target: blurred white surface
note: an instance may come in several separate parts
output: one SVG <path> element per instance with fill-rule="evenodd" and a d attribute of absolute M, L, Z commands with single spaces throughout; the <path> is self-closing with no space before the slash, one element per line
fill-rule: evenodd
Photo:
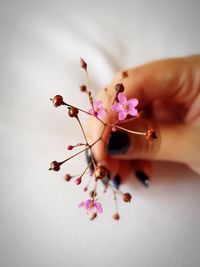
<path fill-rule="evenodd" d="M 147 191 L 133 177 L 124 187 L 134 195 L 133 201 L 130 205 L 120 204 L 122 221 L 114 222 L 111 218 L 113 207 L 110 194 L 105 199 L 105 213 L 93 222 L 89 221 L 82 210 L 77 209 L 77 203 L 84 198 L 84 194 L 72 184 L 66 184 L 61 177 L 66 170 L 72 172 L 84 168 L 85 162 L 79 158 L 67 165 L 61 173 L 48 173 L 49 162 L 54 159 L 63 159 L 66 155 L 66 145 L 80 140 L 81 134 L 76 124 L 69 120 L 64 109 L 54 109 L 48 99 L 56 94 L 62 94 L 69 102 L 84 107 L 88 104 L 86 100 L 79 92 L 79 86 L 85 78 L 79 67 L 79 56 L 84 57 L 88 62 L 93 85 L 97 90 L 108 83 L 113 77 L 116 71 L 140 64 L 154 59 L 199 53 L 200 37 L 199 31 L 200 19 L 200 1 L 194 1 L 67 1 L 22 1 L 8 0 L 0 2 L 0 148 L 0 267 L 84 266 L 102 267 L 121 266 L 151 267 L 164 266 L 187 266 L 196 267 L 200 265 L 200 178 L 182 165 L 169 164 L 155 164 L 155 173 L 150 187 Z"/>

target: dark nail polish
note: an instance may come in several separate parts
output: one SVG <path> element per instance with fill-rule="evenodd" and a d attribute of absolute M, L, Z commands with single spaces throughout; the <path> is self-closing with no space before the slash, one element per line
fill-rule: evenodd
<path fill-rule="evenodd" d="M 107 150 L 109 155 L 119 155 L 124 154 L 128 151 L 130 144 L 130 140 L 127 134 L 123 132 L 112 132 L 109 138 L 109 140 L 107 146 Z"/>
<path fill-rule="evenodd" d="M 119 189 L 119 187 L 121 183 L 121 177 L 118 175 L 117 174 L 114 178 L 113 180 L 112 178 L 112 183 L 115 188 L 118 189 Z"/>
<path fill-rule="evenodd" d="M 88 164 L 91 162 L 92 158 L 91 159 L 91 154 L 88 148 L 85 152 L 86 158 Z M 93 173 L 94 172 L 94 168 L 93 163 L 92 165 L 91 163 L 89 168 L 91 173 Z M 96 164 L 96 161 L 95 162 Z"/>
<path fill-rule="evenodd" d="M 143 172 L 144 171 L 138 170 L 134 172 L 136 173 L 135 174 L 139 181 L 146 187 L 150 186 L 149 185 L 149 179 L 148 175 Z"/>

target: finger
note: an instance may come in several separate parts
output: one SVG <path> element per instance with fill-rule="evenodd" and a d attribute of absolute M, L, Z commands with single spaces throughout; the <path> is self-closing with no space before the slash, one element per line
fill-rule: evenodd
<path fill-rule="evenodd" d="M 123 131 L 124 132 L 113 132 L 110 136 L 107 145 L 107 151 L 110 156 L 122 159 L 149 159 L 170 161 L 186 163 L 187 162 L 191 162 L 195 165 L 199 166 L 200 164 L 199 159 L 200 143 L 198 135 L 199 135 L 199 131 L 198 127 L 192 125 L 188 126 L 183 124 L 176 124 L 172 125 L 166 124 L 155 124 L 154 122 L 153 126 L 156 131 L 158 138 L 151 141 L 147 141 L 144 136 L 137 135 Z M 151 122 L 149 121 L 142 120 L 140 126 L 138 123 L 133 126 L 133 122 L 128 128 L 129 129 L 132 127 L 137 130 L 142 132 Z"/>
<path fill-rule="evenodd" d="M 121 179 L 121 183 L 125 183 L 124 182 L 128 177 L 130 174 L 131 170 L 130 161 L 122 160 L 120 160 L 119 165 L 119 169 L 118 173 Z"/>
<path fill-rule="evenodd" d="M 116 188 L 118 189 L 120 186 L 120 185 L 124 183 L 130 174 L 131 170 L 132 171 L 130 163 L 130 161 L 124 160 L 119 160 L 117 161 L 113 161 L 113 164 L 118 165 L 118 170 L 115 174 L 115 175 L 110 177 L 111 179 L 110 183 Z M 110 158 L 106 160 L 106 166 L 109 166 L 109 163 L 112 158 Z M 115 168 L 116 170 L 116 167 Z"/>
<path fill-rule="evenodd" d="M 131 163 L 131 167 L 135 174 L 135 177 L 146 187 L 148 187 L 150 182 L 151 176 L 152 178 L 153 167 L 151 161 L 147 160 L 132 160 Z"/>
<path fill-rule="evenodd" d="M 144 65 L 127 71 L 128 76 L 123 81 L 125 89 L 125 93 L 128 98 L 135 97 L 139 99 L 139 107 L 144 108 L 147 104 L 156 99 L 163 98 L 173 99 L 173 101 L 181 102 L 186 100 L 187 97 L 183 97 L 183 95 L 192 95 L 187 93 L 187 88 L 184 87 L 184 84 L 187 84 L 186 80 L 190 74 L 185 72 L 188 72 L 188 61 L 191 59 L 178 58 L 180 59 L 172 59 L 159 61 Z M 98 97 L 99 99 L 103 99 L 104 103 L 104 107 L 109 110 L 112 101 L 115 94 L 114 88 L 116 84 L 122 81 L 122 73 L 119 73 L 113 81 L 108 88 L 107 92 L 104 90 L 101 91 Z M 100 161 L 104 159 L 106 155 L 105 146 L 111 130 L 111 128 L 107 126 L 102 136 L 102 140 L 93 147 L 93 151 L 96 159 Z M 95 119 L 90 119 L 89 125 L 87 134 L 90 140 L 94 141 L 98 139 L 102 132 L 104 128 L 103 124 Z M 113 112 L 109 112 L 107 117 L 105 118 L 105 122 L 112 119 L 114 115 Z"/>

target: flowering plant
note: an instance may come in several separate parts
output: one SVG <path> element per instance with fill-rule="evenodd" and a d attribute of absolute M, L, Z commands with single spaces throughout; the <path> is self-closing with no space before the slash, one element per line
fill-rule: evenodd
<path fill-rule="evenodd" d="M 80 86 L 80 90 L 88 95 L 89 100 L 91 107 L 88 111 L 82 109 L 70 104 L 66 103 L 61 95 L 54 96 L 51 100 L 55 107 L 64 106 L 68 107 L 68 115 L 72 118 L 76 119 L 84 136 L 85 142 L 74 145 L 68 145 L 68 151 L 78 147 L 83 147 L 83 149 L 64 160 L 59 162 L 55 160 L 51 162 L 49 170 L 59 171 L 61 166 L 66 162 L 84 152 L 87 154 L 88 163 L 82 174 L 77 177 L 69 174 L 64 175 L 65 180 L 68 181 L 75 179 L 75 184 L 78 185 L 82 184 L 84 177 L 89 170 L 92 181 L 94 181 L 94 188 L 89 194 L 90 198 L 80 203 L 78 207 L 83 207 L 89 215 L 91 220 L 95 219 L 97 215 L 102 213 L 103 209 L 98 197 L 97 188 L 99 181 L 102 181 L 104 186 L 104 194 L 109 187 L 113 193 L 116 209 L 112 219 L 119 220 L 119 215 L 117 205 L 117 195 L 121 195 L 124 202 L 130 202 L 132 197 L 130 193 L 124 193 L 119 189 L 120 181 L 113 181 L 108 169 L 103 165 L 95 160 L 92 150 L 92 148 L 97 142 L 102 141 L 102 137 L 106 127 L 111 127 L 112 131 L 126 131 L 133 134 L 144 136 L 147 141 L 151 141 L 157 138 L 155 131 L 153 129 L 149 129 L 145 132 L 134 131 L 120 126 L 120 122 L 125 122 L 132 118 L 136 119 L 140 116 L 141 112 L 138 111 L 138 99 L 134 98 L 128 100 L 124 92 L 125 89 L 123 83 L 123 79 L 128 78 L 128 72 L 123 72 L 122 75 L 122 83 L 116 84 L 115 87 L 115 94 L 109 110 L 104 109 L 104 104 L 102 100 L 96 101 L 93 97 L 89 81 L 87 68 L 87 64 L 81 57 L 80 62 L 81 68 L 85 71 L 87 79 L 88 85 L 84 85 Z M 84 113 L 95 118 L 101 122 L 103 126 L 103 130 L 99 138 L 92 143 L 89 143 L 79 116 L 79 113 Z M 118 114 L 118 118 L 113 124 L 105 120 L 106 115 L 112 111 Z M 140 179 L 146 187 L 148 184 L 148 177 L 142 172 L 136 172 L 136 176 Z M 84 191 L 88 191 L 89 184 L 84 187 Z"/>

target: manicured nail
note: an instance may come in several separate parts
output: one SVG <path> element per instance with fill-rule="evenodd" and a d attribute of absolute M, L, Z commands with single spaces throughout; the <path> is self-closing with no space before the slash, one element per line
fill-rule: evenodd
<path fill-rule="evenodd" d="M 147 174 L 145 174 L 142 170 L 138 170 L 134 172 L 136 173 L 135 174 L 139 181 L 146 187 L 150 186 L 149 185 L 149 178 Z"/>
<path fill-rule="evenodd" d="M 92 160 L 90 151 L 89 150 L 88 148 L 85 152 L 87 163 L 89 164 L 91 161 Z M 89 168 L 91 173 L 93 173 L 94 169 L 93 163 L 92 165 L 91 163 Z M 95 162 L 96 164 L 96 161 Z"/>
<path fill-rule="evenodd" d="M 130 144 L 130 140 L 127 134 L 123 132 L 112 132 L 109 138 L 107 146 L 107 150 L 109 155 L 119 155 L 124 154 L 128 151 Z"/>
<path fill-rule="evenodd" d="M 119 189 L 119 187 L 121 183 L 121 177 L 117 174 L 114 178 L 113 180 L 112 178 L 112 183 L 115 188 L 118 189 Z"/>

